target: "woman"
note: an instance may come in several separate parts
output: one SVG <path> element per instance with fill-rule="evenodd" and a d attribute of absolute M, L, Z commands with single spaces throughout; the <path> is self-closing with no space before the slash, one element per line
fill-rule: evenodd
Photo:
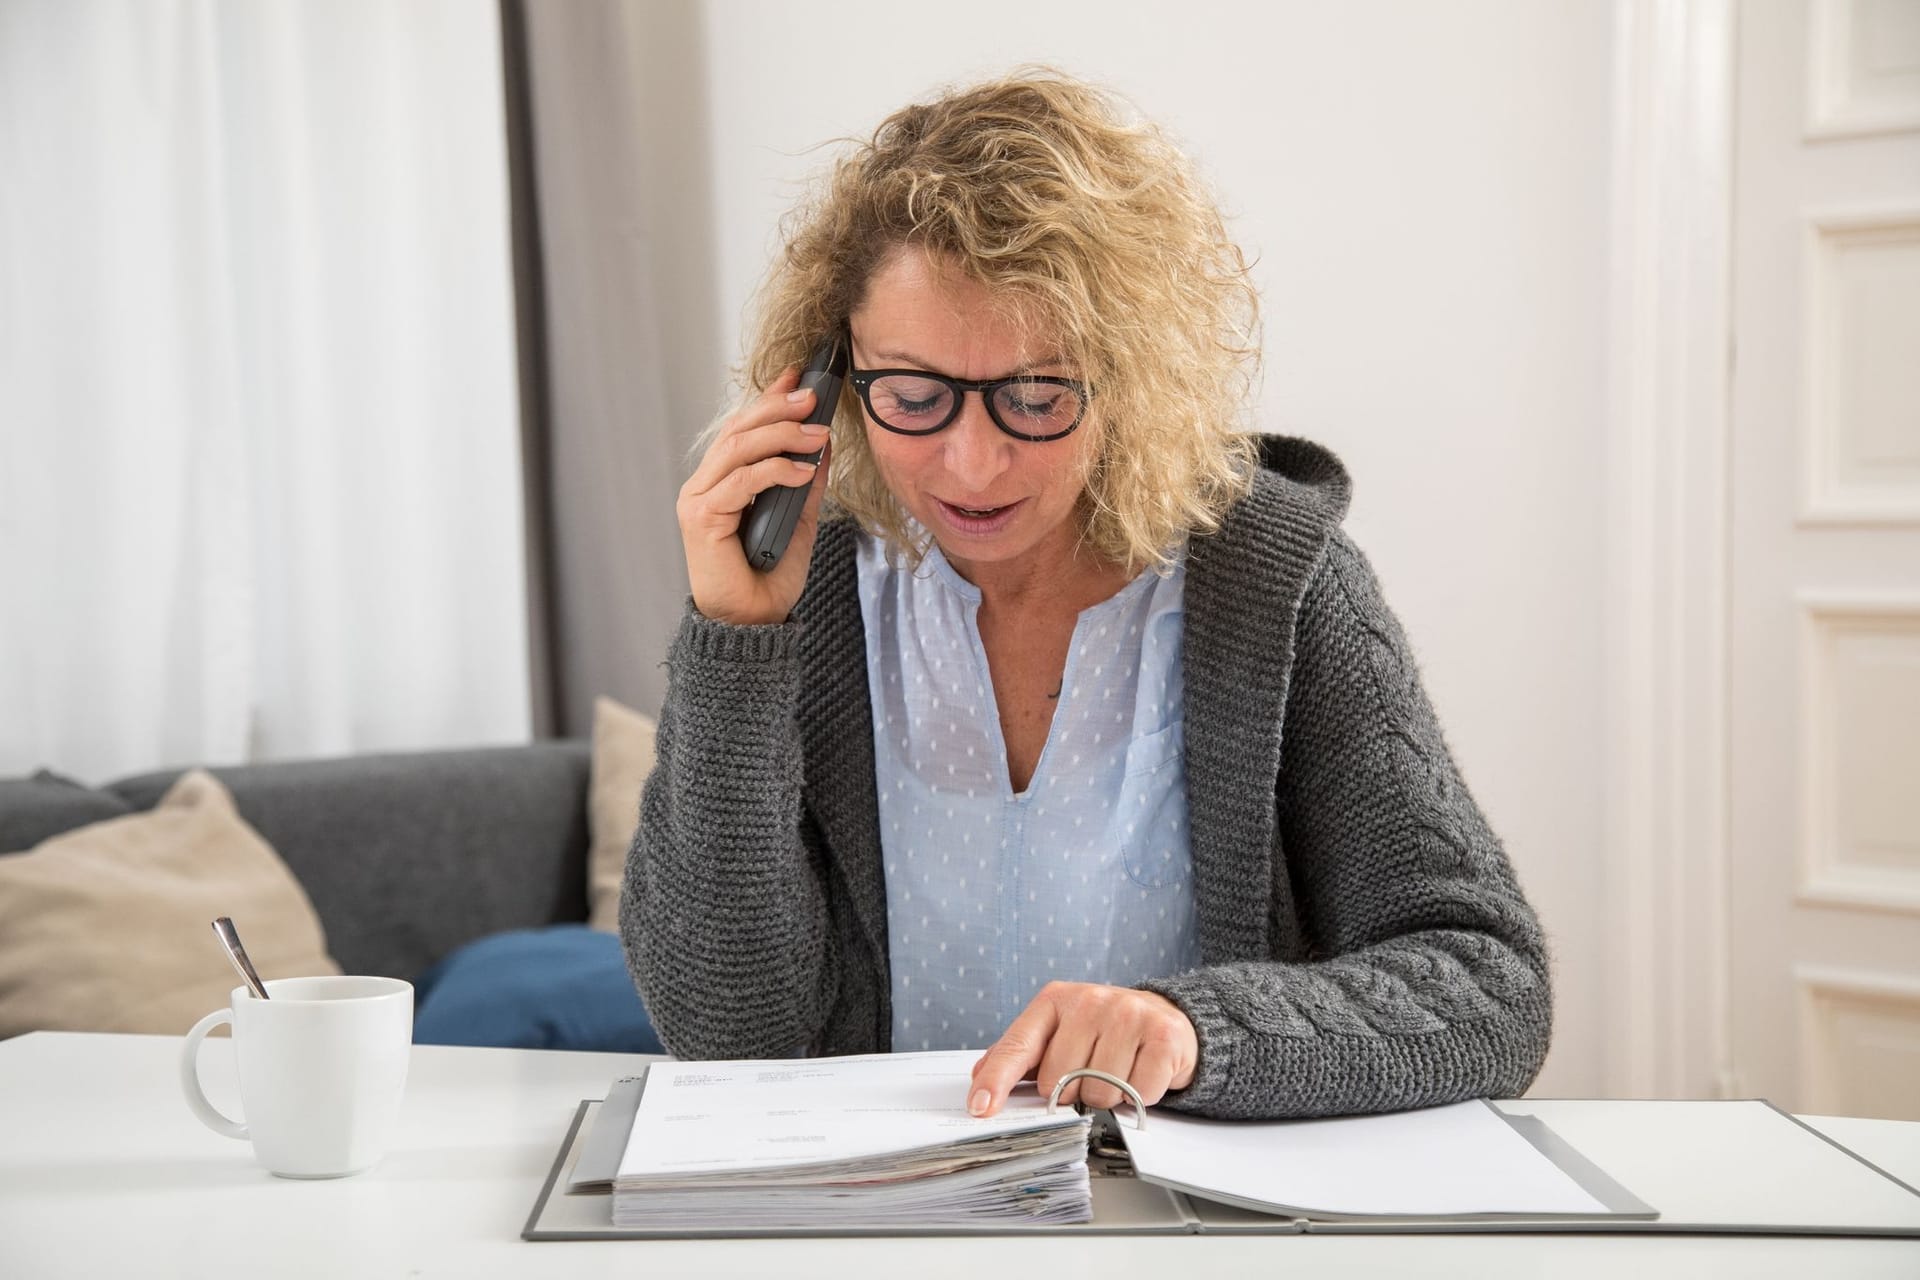
<path fill-rule="evenodd" d="M 1091 1066 L 1132 1081 L 1147 1101 L 1220 1117 L 1278 1117 L 1387 1110 L 1524 1091 L 1545 1055 L 1552 1005 L 1540 926 L 1452 763 L 1402 637 L 1361 555 L 1340 530 L 1349 481 L 1331 454 L 1303 441 L 1242 434 L 1256 310 L 1243 259 L 1181 156 L 1152 128 L 1123 122 L 1098 92 L 1045 72 L 988 84 L 896 112 L 792 221 L 786 251 L 765 285 L 744 379 L 761 390 L 715 427 L 677 505 L 693 596 L 670 653 L 668 694 L 623 895 L 622 928 L 632 971 L 668 1049 L 685 1058 L 723 1058 L 990 1046 L 974 1070 L 969 1109 L 991 1115 L 1018 1081 Z M 765 575 L 749 568 L 737 537 L 743 511 L 760 491 L 812 483 L 787 556 Z M 834 331 L 850 342 L 853 370 L 830 431 L 802 425 L 813 404 L 792 366 Z M 1110 1107 L 1120 1093 L 1083 1076 L 1063 1096 Z"/>

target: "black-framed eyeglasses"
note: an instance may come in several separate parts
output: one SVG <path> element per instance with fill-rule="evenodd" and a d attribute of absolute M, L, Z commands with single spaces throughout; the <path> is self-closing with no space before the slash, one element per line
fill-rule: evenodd
<path fill-rule="evenodd" d="M 1037 443 L 1060 439 L 1074 431 L 1083 418 L 1091 390 L 1078 380 L 1048 375 L 1022 375 L 979 381 L 958 379 L 921 370 L 903 369 L 851 370 L 848 376 L 873 420 L 887 431 L 909 436 L 928 436 L 945 428 L 959 416 L 967 391 L 981 393 L 990 418 L 1001 431 L 1023 441 Z"/>

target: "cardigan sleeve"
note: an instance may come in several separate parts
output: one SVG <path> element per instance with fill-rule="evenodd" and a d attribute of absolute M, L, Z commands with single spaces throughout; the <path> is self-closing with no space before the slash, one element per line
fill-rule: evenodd
<path fill-rule="evenodd" d="M 1304 960 L 1229 963 L 1143 984 L 1175 1001 L 1195 1024 L 1201 1047 L 1193 1085 L 1165 1100 L 1169 1107 L 1222 1117 L 1293 1117 L 1406 1109 L 1481 1097 L 1517 1096 L 1529 1086 L 1546 1054 L 1551 1026 L 1550 968 L 1542 931 L 1495 836 L 1459 776 L 1405 641 L 1358 549 L 1337 531 L 1302 600 L 1286 704 L 1276 802 L 1280 837 L 1274 867 L 1276 901 L 1293 900 L 1309 954 Z"/>
<path fill-rule="evenodd" d="M 620 928 L 629 968 L 667 1050 L 686 1060 L 785 1056 L 817 1041 L 838 984 L 821 843 L 802 822 L 802 757 L 796 718 L 799 623 L 742 627 L 708 620 L 689 603 L 669 652 L 668 690 L 659 722 L 656 765 L 643 791 L 639 826 L 628 859 L 621 898 Z"/>

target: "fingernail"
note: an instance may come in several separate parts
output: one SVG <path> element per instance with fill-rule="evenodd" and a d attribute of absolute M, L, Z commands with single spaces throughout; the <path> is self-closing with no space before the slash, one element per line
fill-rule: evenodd
<path fill-rule="evenodd" d="M 970 1099 L 969 1108 L 970 1113 L 975 1116 L 984 1116 L 991 1102 L 991 1093 L 985 1089 L 980 1089 L 975 1092 Z"/>
<path fill-rule="evenodd" d="M 802 430 L 810 434 L 826 434 L 829 430 L 829 424 L 823 423 L 806 422 L 802 424 Z"/>
<path fill-rule="evenodd" d="M 804 400 L 811 394 L 811 390 L 806 388 L 801 388 L 788 393 L 786 398 L 790 402 L 798 402 Z"/>

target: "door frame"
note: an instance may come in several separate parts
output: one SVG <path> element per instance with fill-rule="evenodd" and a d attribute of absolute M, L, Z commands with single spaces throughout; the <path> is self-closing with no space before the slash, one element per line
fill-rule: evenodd
<path fill-rule="evenodd" d="M 1733 354 L 1731 272 L 1736 44 L 1736 0 L 1615 0 L 1612 188 L 1604 533 L 1607 539 L 1602 953 L 1604 1056 L 1601 1077 L 1611 1097 L 1706 1097 L 1738 1094 L 1730 1064 L 1728 662 L 1730 386 Z"/>

